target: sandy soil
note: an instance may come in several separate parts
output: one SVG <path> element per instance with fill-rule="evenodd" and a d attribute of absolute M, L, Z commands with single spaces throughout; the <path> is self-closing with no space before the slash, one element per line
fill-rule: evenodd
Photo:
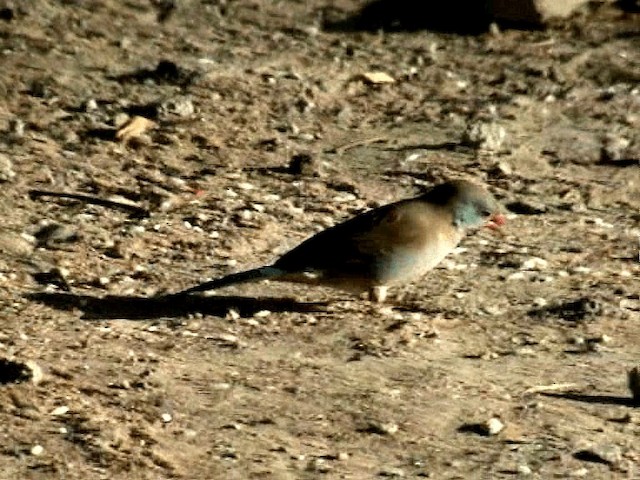
<path fill-rule="evenodd" d="M 183 0 L 171 11 L 171 2 L 96 0 L 0 1 L 0 220 L 0 479 L 358 479 L 379 478 L 488 479 L 535 478 L 640 479 L 640 414 L 627 387 L 627 371 L 640 363 L 640 24 L 639 15 L 611 5 L 594 8 L 562 24 L 538 31 L 478 27 L 479 35 L 456 31 L 457 22 L 409 13 L 411 22 L 390 14 L 376 21 L 357 13 L 362 1 Z M 361 210 L 418 193 L 424 187 L 454 176 L 484 181 L 511 212 L 504 237 L 478 231 L 424 280 L 394 290 L 384 308 L 336 291 L 273 283 L 243 285 L 177 304 L 156 297 L 211 277 L 269 262 L 304 238 Z M 33 194 L 33 190 L 75 193 L 137 205 L 137 210 Z M 385 72 L 394 83 L 367 81 L 370 72 Z M 154 122 L 136 121 L 130 130 L 122 128 L 137 115 Z"/>

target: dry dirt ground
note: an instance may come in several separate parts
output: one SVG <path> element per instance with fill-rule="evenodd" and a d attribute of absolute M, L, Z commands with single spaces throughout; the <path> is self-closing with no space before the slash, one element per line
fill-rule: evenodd
<path fill-rule="evenodd" d="M 405 3 L 373 20 L 358 1 L 187 0 L 175 3 L 138 0 L 0 1 L 0 196 L 0 479 L 363 479 L 383 477 L 450 479 L 557 478 L 640 479 L 640 413 L 627 386 L 627 371 L 640 363 L 640 168 L 640 22 L 633 6 L 595 5 L 567 22 L 538 31 L 470 25 L 456 32 L 456 17 L 442 21 Z M 502 237 L 478 231 L 425 280 L 393 290 L 389 304 L 382 308 L 340 292 L 274 283 L 250 284 L 216 292 L 215 296 L 173 303 L 159 296 L 213 276 L 269 262 L 305 237 L 366 208 L 415 194 L 424 187 L 453 176 L 484 181 L 511 212 Z M 138 209 L 31 194 L 32 189 L 75 193 L 137 205 Z M 154 121 L 122 129 L 135 115 Z M 371 72 L 386 72 L 395 82 L 381 84 Z"/>

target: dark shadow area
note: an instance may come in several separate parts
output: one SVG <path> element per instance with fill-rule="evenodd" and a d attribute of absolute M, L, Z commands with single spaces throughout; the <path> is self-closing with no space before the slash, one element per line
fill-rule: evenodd
<path fill-rule="evenodd" d="M 193 295 L 169 295 L 154 297 L 141 297 L 109 295 L 101 298 L 87 295 L 79 295 L 67 293 L 53 293 L 42 292 L 27 295 L 28 298 L 59 310 L 72 310 L 77 309 L 83 311 L 82 320 L 106 320 L 113 319 L 144 320 L 182 317 L 195 313 L 224 317 L 230 309 L 234 309 L 243 317 L 250 317 L 260 311 L 268 310 L 272 312 L 320 312 L 328 304 L 324 302 L 302 303 L 290 298 L 256 298 L 232 296 L 208 297 Z"/>
<path fill-rule="evenodd" d="M 602 160 L 599 165 L 619 167 L 621 168 L 626 167 L 636 167 L 636 168 L 640 167 L 640 158 L 622 158 L 624 159 L 612 160 Z"/>
<path fill-rule="evenodd" d="M 485 436 L 486 437 L 491 435 L 486 424 L 478 423 L 467 423 L 469 424 L 464 424 L 456 430 L 460 433 L 473 434 L 481 436 Z"/>
<path fill-rule="evenodd" d="M 0 358 L 0 385 L 16 383 L 20 383 L 31 378 L 31 371 L 27 365 L 17 362 L 9 360 L 4 358 Z"/>
<path fill-rule="evenodd" d="M 551 317 L 560 319 L 564 321 L 575 322 L 592 321 L 602 315 L 603 311 L 603 305 L 596 300 L 586 297 L 582 297 L 575 300 L 571 300 L 553 305 L 533 309 L 528 312 L 529 317 L 543 319 Z"/>
<path fill-rule="evenodd" d="M 547 213 L 548 209 L 547 205 L 541 204 L 537 205 L 525 202 L 518 200 L 507 203 L 505 206 L 507 210 L 513 213 L 520 215 L 541 215 Z"/>
<path fill-rule="evenodd" d="M 640 2 L 637 0 L 620 0 L 615 3 L 620 9 L 628 13 L 640 13 Z"/>
<path fill-rule="evenodd" d="M 133 105 L 127 107 L 123 110 L 130 116 L 141 116 L 149 119 L 156 120 L 158 119 L 160 110 L 160 102 L 152 102 L 147 104 Z"/>
<path fill-rule="evenodd" d="M 107 77 L 111 80 L 115 80 L 121 83 L 140 83 L 151 82 L 157 85 L 175 85 L 184 88 L 189 86 L 195 82 L 200 76 L 197 72 L 186 69 L 169 60 L 161 60 L 154 69 L 150 69 L 142 68 L 130 73 Z"/>
<path fill-rule="evenodd" d="M 614 405 L 631 407 L 640 408 L 640 399 L 635 399 L 631 397 L 624 397 L 608 395 L 592 395 L 576 393 L 543 392 L 539 394 L 548 397 L 559 398 L 591 404 Z"/>
<path fill-rule="evenodd" d="M 390 147 L 382 148 L 382 150 L 400 152 L 404 151 L 421 150 L 436 151 L 440 150 L 449 151 L 455 151 L 459 149 L 467 149 L 468 147 L 462 142 L 441 142 L 443 143 L 428 144 L 424 144 L 404 145 L 396 147 Z"/>
<path fill-rule="evenodd" d="M 92 128 L 84 130 L 81 134 L 82 139 L 93 138 L 104 141 L 115 141 L 116 137 L 117 129 L 113 128 Z"/>
<path fill-rule="evenodd" d="M 427 30 L 472 35 L 476 35 L 487 31 L 491 20 L 484 2 L 476 0 L 450 0 L 445 2 L 435 1 L 395 0 L 376 0 L 368 3 L 357 12 L 346 18 L 330 18 L 338 15 L 338 11 L 327 12 L 323 27 L 326 31 L 335 32 L 374 31 L 382 30 L 391 32 Z"/>

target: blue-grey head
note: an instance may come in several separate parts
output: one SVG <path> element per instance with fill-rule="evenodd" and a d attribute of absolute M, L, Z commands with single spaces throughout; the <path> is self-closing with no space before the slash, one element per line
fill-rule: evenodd
<path fill-rule="evenodd" d="M 457 228 L 464 229 L 483 226 L 487 226 L 491 228 L 497 228 L 505 223 L 502 207 L 492 195 L 483 187 L 474 183 L 464 180 L 454 180 L 437 185 L 424 194 L 422 198 L 432 204 L 441 206 L 451 211 L 453 223 Z"/>

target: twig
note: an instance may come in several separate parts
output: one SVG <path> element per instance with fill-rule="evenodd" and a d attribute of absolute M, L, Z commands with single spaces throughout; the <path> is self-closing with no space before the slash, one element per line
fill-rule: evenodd
<path fill-rule="evenodd" d="M 93 204 L 105 207 L 122 210 L 128 212 L 137 217 L 144 218 L 151 216 L 149 210 L 139 206 L 119 201 L 105 199 L 89 195 L 41 190 L 30 190 L 29 195 L 31 199 L 34 199 L 47 196 L 49 197 L 73 199 L 90 204 Z"/>
<path fill-rule="evenodd" d="M 540 385 L 532 387 L 526 390 L 523 394 L 530 394 L 548 392 L 553 391 L 566 390 L 570 390 L 574 389 L 578 387 L 578 385 L 574 383 L 555 383 L 547 385 Z"/>
<path fill-rule="evenodd" d="M 342 154 L 347 151 L 357 147 L 362 146 L 368 145 L 374 143 L 382 142 L 387 140 L 387 137 L 381 136 L 378 136 L 346 143 L 342 145 L 335 147 L 332 150 L 339 154 Z"/>

